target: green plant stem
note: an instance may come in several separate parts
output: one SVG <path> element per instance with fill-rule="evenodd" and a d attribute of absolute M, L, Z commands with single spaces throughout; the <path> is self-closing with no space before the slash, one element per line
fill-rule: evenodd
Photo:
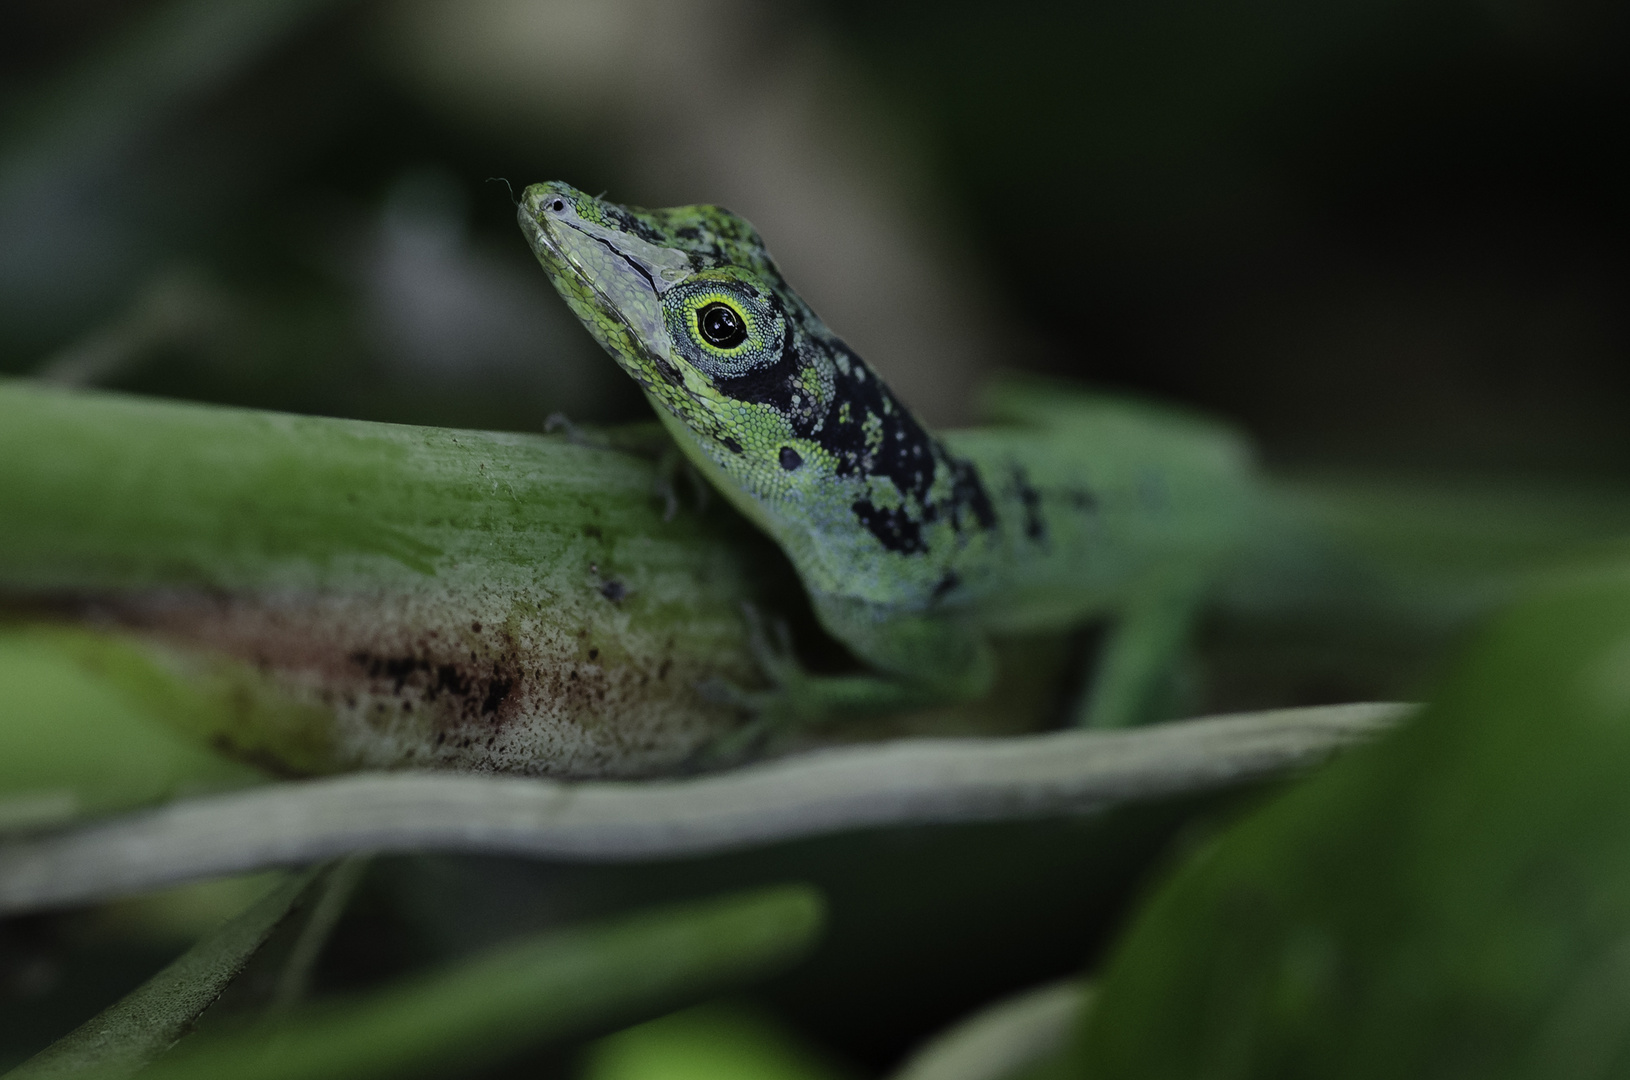
<path fill-rule="evenodd" d="M 362 852 L 477 851 L 576 860 L 627 861 L 714 852 L 857 828 L 1030 818 L 1095 811 L 1121 803 L 1202 792 L 1283 775 L 1386 728 L 1408 712 L 1408 705 L 1368 704 L 1279 711 L 1195 720 L 1121 732 L 1070 732 L 1005 739 L 913 740 L 825 751 L 696 779 L 640 782 L 566 782 L 431 774 L 364 775 L 279 785 L 186 801 L 48 837 L 0 846 L 0 912 L 91 901 L 174 882 Z"/>

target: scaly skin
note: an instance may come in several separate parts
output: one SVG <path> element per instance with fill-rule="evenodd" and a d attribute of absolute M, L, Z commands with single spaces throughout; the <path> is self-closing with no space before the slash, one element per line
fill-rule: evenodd
<path fill-rule="evenodd" d="M 1181 642 L 1196 601 L 1243 533 L 1253 490 L 1246 453 L 1237 438 L 1203 422 L 1047 386 L 1010 384 L 997 394 L 995 409 L 1008 426 L 935 435 L 918 422 L 868 365 L 831 332 L 787 284 L 754 229 L 742 219 L 713 205 L 651 210 L 617 206 L 553 181 L 527 187 L 517 210 L 520 224 L 543 267 L 572 310 L 644 392 L 684 453 L 725 496 L 776 541 L 792 561 L 824 626 L 876 674 L 818 679 L 767 648 L 763 660 L 778 689 L 740 699 L 769 716 L 810 718 L 841 711 L 896 708 L 981 695 L 993 678 L 987 632 L 1064 628 L 1105 613 L 1117 619 L 1088 699 L 1077 714 L 1084 723 L 1109 726 L 1135 721 L 1147 713 L 1155 678 Z"/>

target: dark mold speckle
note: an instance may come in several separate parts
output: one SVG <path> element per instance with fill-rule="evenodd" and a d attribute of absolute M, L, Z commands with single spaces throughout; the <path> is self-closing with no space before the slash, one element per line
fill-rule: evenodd
<path fill-rule="evenodd" d="M 489 685 L 481 706 L 481 710 L 484 715 L 491 715 L 496 713 L 499 707 L 508 696 L 513 688 L 513 680 L 509 678 L 494 676 Z"/>

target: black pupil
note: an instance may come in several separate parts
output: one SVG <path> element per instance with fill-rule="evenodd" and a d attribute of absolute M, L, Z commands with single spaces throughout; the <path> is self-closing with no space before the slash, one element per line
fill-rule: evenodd
<path fill-rule="evenodd" d="M 557 212 L 564 211 L 564 204 L 563 200 L 557 199 L 551 204 L 551 209 Z"/>
<path fill-rule="evenodd" d="M 715 347 L 723 349 L 735 348 L 747 339 L 747 332 L 743 321 L 732 308 L 725 304 L 716 302 L 704 306 L 697 314 L 698 327 L 704 339 Z"/>

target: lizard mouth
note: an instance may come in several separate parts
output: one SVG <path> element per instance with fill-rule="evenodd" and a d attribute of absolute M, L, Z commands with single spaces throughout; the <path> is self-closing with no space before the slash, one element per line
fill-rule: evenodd
<path fill-rule="evenodd" d="M 581 217 L 574 202 L 578 196 L 552 190 L 552 185 L 534 185 L 525 192 L 516 212 L 523 232 L 563 295 L 569 289 L 606 319 L 620 323 L 625 332 L 618 343 L 602 342 L 636 380 L 645 386 L 653 376 L 677 386 L 684 381 L 668 354 L 669 340 L 659 295 L 689 272 L 689 262 L 680 252 L 658 247 L 607 225 Z M 682 274 L 675 260 L 685 265 Z"/>
<path fill-rule="evenodd" d="M 537 234 L 542 242 L 567 258 L 580 273 L 587 277 L 595 276 L 585 264 L 585 253 L 598 248 L 616 257 L 622 266 L 659 296 L 695 272 L 688 255 L 679 250 L 648 239 L 614 223 L 618 218 L 600 213 L 582 213 L 579 201 L 598 202 L 580 194 L 553 190 L 552 185 L 536 185 L 525 192 L 519 211 L 527 219 L 526 229 Z"/>

